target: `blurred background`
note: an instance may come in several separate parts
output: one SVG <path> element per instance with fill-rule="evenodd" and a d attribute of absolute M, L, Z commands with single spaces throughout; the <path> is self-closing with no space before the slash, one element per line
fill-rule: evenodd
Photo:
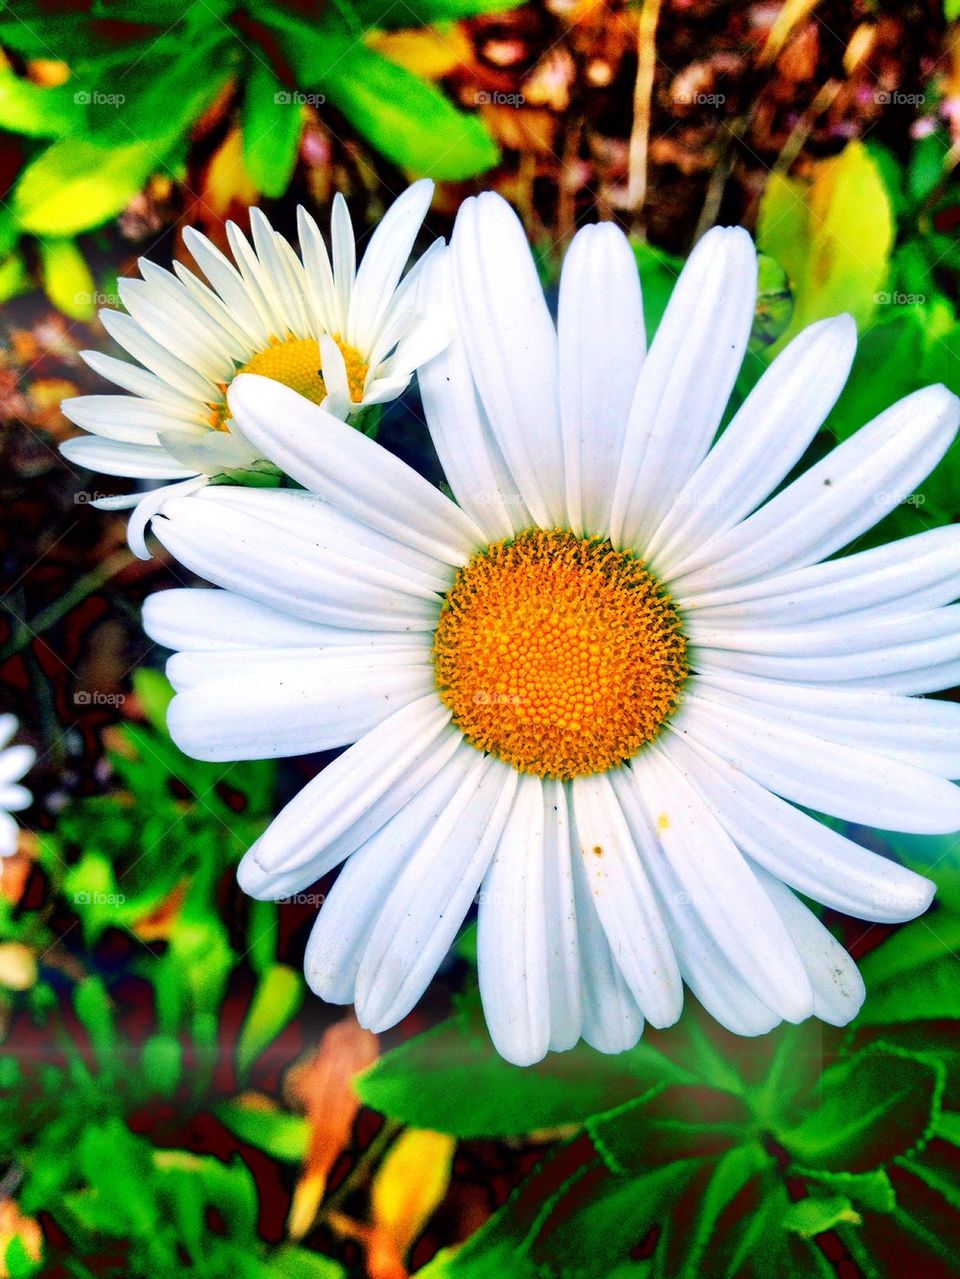
<path fill-rule="evenodd" d="M 761 290 L 750 351 L 734 404 L 798 327 L 841 310 L 853 311 L 862 337 L 852 379 L 814 448 L 822 452 L 898 396 L 938 380 L 960 393 L 960 186 L 960 2 L 781 2 L 514 0 L 193 0 L 22 0 L 0 6 L 0 591 L 0 711 L 13 711 L 38 755 L 18 853 L 0 864 L 0 1275 L 333 1279 L 626 1276 L 955 1275 L 960 1267 L 960 1036 L 960 881 L 955 842 L 851 833 L 937 878 L 939 902 L 927 918 L 898 929 L 827 918 L 861 962 L 871 995 L 853 1028 L 802 1027 L 743 1042 L 711 1028 L 691 997 L 680 1025 L 614 1060 L 581 1049 L 522 1072 L 495 1060 L 478 1017 L 470 928 L 417 1011 L 383 1042 L 306 993 L 300 972 L 304 943 L 327 883 L 280 904 L 247 901 L 232 878 L 235 864 L 272 815 L 326 760 L 208 766 L 185 758 L 165 735 L 163 657 L 139 627 L 143 596 L 185 580 L 163 554 L 141 563 L 125 547 L 125 516 L 92 509 L 91 499 L 128 489 L 67 465 L 56 445 L 75 431 L 58 410 L 62 397 L 106 389 L 78 358 L 84 348 L 116 352 L 96 316 L 140 257 L 189 263 L 180 231 L 194 225 L 226 249 L 225 225 L 258 204 L 291 239 L 300 202 L 326 227 L 333 193 L 347 196 L 360 241 L 413 176 L 439 183 L 421 243 L 446 234 L 464 197 L 493 187 L 520 211 L 549 292 L 572 234 L 583 222 L 613 218 L 632 235 L 652 329 L 691 245 L 715 222 L 747 225 L 761 249 Z M 857 548 L 960 518 L 960 452 L 956 451 Z M 386 412 L 379 439 L 433 478 L 439 476 L 413 394 Z"/>

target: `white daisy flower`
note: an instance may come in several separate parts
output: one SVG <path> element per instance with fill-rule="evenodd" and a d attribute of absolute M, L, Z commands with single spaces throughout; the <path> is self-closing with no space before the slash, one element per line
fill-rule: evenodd
<path fill-rule="evenodd" d="M 19 831 L 18 824 L 11 814 L 28 808 L 32 802 L 32 796 L 29 790 L 19 783 L 35 762 L 35 751 L 28 745 L 9 745 L 18 728 L 18 721 L 14 715 L 8 713 L 0 715 L 0 857 L 12 856 L 17 850 Z"/>
<path fill-rule="evenodd" d="M 120 279 L 117 290 L 128 313 L 101 311 L 105 329 L 138 363 L 130 363 L 92 350 L 81 353 L 89 366 L 128 393 L 69 398 L 61 405 L 66 416 L 92 435 L 66 441 L 60 448 L 68 459 L 93 471 L 150 481 L 173 481 L 192 491 L 217 474 L 243 479 L 243 473 L 264 469 L 263 459 L 238 428 L 229 411 L 226 392 L 239 372 L 256 373 L 280 382 L 344 421 L 399 396 L 407 386 L 416 367 L 440 349 L 448 336 L 415 307 L 416 268 L 399 282 L 433 195 L 433 182 L 421 179 L 397 199 L 374 231 L 358 269 L 354 234 L 345 200 L 337 194 L 332 211 L 332 263 L 314 219 L 301 207 L 297 212 L 302 261 L 258 208 L 250 209 L 252 245 L 233 222 L 226 225 L 235 266 L 204 235 L 188 227 L 183 238 L 208 284 L 176 262 L 173 274 L 145 258 L 139 261 L 142 279 Z M 93 504 L 109 509 L 138 508 L 130 523 L 130 544 L 143 559 L 149 556 L 144 540 L 146 525 L 172 486 L 149 493 L 97 499 Z"/>
<path fill-rule="evenodd" d="M 913 697 L 960 681 L 960 528 L 946 528 L 831 560 L 912 491 L 945 452 L 960 422 L 960 401 L 938 386 L 900 401 L 778 492 L 839 396 L 855 349 L 849 316 L 809 327 L 779 356 L 714 443 L 747 343 L 754 306 L 756 256 L 745 230 L 715 229 L 693 251 L 646 357 L 638 275 L 627 239 L 610 224 L 582 229 L 565 259 L 555 328 L 518 219 L 498 196 L 466 201 L 450 249 L 435 254 L 420 283 L 432 305 L 456 317 L 455 340 L 420 372 L 425 412 L 455 503 L 381 447 L 290 392 L 253 376 L 237 379 L 229 398 L 245 438 L 308 491 L 213 490 L 166 505 L 156 533 L 175 556 L 221 590 L 159 593 L 146 602 L 147 631 L 172 649 L 170 730 L 186 752 L 213 761 L 348 748 L 285 808 L 241 863 L 239 881 L 252 896 L 277 899 L 300 890 L 347 859 L 320 913 L 305 954 L 307 981 L 327 1001 L 355 1002 L 362 1025 L 383 1032 L 414 1008 L 479 891 L 479 984 L 493 1040 L 506 1059 L 529 1064 L 582 1038 L 607 1053 L 631 1047 L 646 1021 L 661 1028 L 679 1017 L 684 981 L 718 1021 L 746 1036 L 814 1015 L 841 1025 L 858 1011 L 864 988 L 852 960 L 796 893 L 867 920 L 904 921 L 927 908 L 935 886 L 807 816 L 805 808 L 892 830 L 948 832 L 960 824 L 960 705 Z"/>

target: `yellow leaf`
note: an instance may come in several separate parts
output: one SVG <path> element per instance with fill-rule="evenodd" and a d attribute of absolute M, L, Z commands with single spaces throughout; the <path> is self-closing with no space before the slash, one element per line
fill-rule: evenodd
<path fill-rule="evenodd" d="M 871 321 L 888 275 L 894 236 L 894 219 L 890 200 L 875 160 L 861 142 L 855 140 L 838 155 L 816 164 L 811 181 L 773 174 L 761 201 L 757 235 L 759 249 L 775 259 L 787 272 L 796 300 L 793 319 L 775 350 L 811 322 L 846 311 L 852 314 L 861 328 Z"/>
<path fill-rule="evenodd" d="M 52 303 L 71 320 L 92 321 L 96 311 L 95 301 L 96 289 L 93 277 L 82 254 L 71 239 L 41 239 L 39 245 L 44 290 Z"/>
<path fill-rule="evenodd" d="M 375 1230 L 383 1232 L 391 1238 L 399 1255 L 403 1256 L 423 1230 L 432 1214 L 443 1200 L 449 1184 L 456 1139 L 448 1135 L 424 1130 L 408 1129 L 399 1136 L 381 1165 L 372 1188 L 372 1217 Z"/>
<path fill-rule="evenodd" d="M 758 65 L 762 68 L 775 60 L 797 26 L 815 10 L 821 0 L 786 0 L 773 22 L 764 45 L 759 56 Z"/>
<path fill-rule="evenodd" d="M 374 33 L 367 40 L 368 45 L 386 58 L 425 79 L 435 80 L 452 73 L 457 67 L 470 64 L 473 56 L 472 46 L 465 33 L 458 25 L 442 30 L 431 27 L 414 30 Z"/>

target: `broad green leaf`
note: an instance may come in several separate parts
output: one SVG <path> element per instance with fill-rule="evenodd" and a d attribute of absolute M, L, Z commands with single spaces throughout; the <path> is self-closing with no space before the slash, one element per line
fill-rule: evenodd
<path fill-rule="evenodd" d="M 104 147 L 82 138 L 68 137 L 56 142 L 40 154 L 22 171 L 12 194 L 13 211 L 22 229 L 36 234 L 57 237 L 69 236 L 100 225 L 116 215 L 143 186 L 150 175 L 161 163 L 170 145 L 137 141 L 122 146 Z"/>
<path fill-rule="evenodd" d="M 677 1196 L 699 1167 L 698 1161 L 677 1161 L 637 1178 L 605 1177 L 591 1169 L 572 1183 L 564 1196 L 559 1197 L 531 1244 L 531 1256 L 539 1274 L 566 1279 L 594 1279 L 629 1259 L 631 1254 L 670 1213 Z"/>
<path fill-rule="evenodd" d="M 144 667 L 137 670 L 133 676 L 133 687 L 147 720 L 154 728 L 165 736 L 167 735 L 166 720 L 167 711 L 174 694 L 174 690 L 167 679 L 160 672 Z"/>
<path fill-rule="evenodd" d="M 398 6 L 390 0 L 356 0 L 354 7 L 359 21 L 364 27 L 388 29 L 455 21 L 502 12 L 518 7 L 524 0 L 404 0 L 403 6 Z"/>
<path fill-rule="evenodd" d="M 260 1054 L 279 1034 L 300 1009 L 304 996 L 304 981 L 299 971 L 282 964 L 275 964 L 264 973 L 258 985 L 249 1010 L 239 1034 L 237 1045 L 237 1062 L 240 1073 L 244 1075 Z"/>
<path fill-rule="evenodd" d="M 581 1124 L 588 1116 L 606 1111 L 652 1087 L 684 1076 L 680 1070 L 645 1043 L 616 1057 L 604 1057 L 584 1047 L 550 1056 L 541 1064 L 524 1069 L 507 1064 L 493 1049 L 477 1007 L 466 1007 L 453 1019 L 391 1050 L 357 1080 L 356 1087 L 363 1103 L 411 1126 L 449 1133 L 460 1137 L 511 1136 Z"/>
<path fill-rule="evenodd" d="M 74 991 L 74 1008 L 79 1019 L 88 1033 L 98 1059 L 103 1066 L 114 1064 L 117 1044 L 115 1024 L 110 1002 L 105 986 L 99 977 L 91 976 L 80 982 Z"/>
<path fill-rule="evenodd" d="M 32 288 L 30 277 L 22 258 L 18 253 L 12 253 L 0 263 L 0 304 L 7 302 Z"/>
<path fill-rule="evenodd" d="M 797 1168 L 792 1171 L 806 1183 L 815 1182 L 820 1189 L 833 1192 L 847 1198 L 860 1207 L 874 1212 L 889 1213 L 895 1209 L 895 1194 L 888 1174 L 883 1168 L 864 1173 L 830 1172 L 821 1169 Z"/>
<path fill-rule="evenodd" d="M 3 1258 L 3 1273 L 10 1279 L 27 1279 L 41 1272 L 45 1264 L 42 1254 L 39 1260 L 35 1260 L 28 1251 L 23 1239 L 20 1235 L 14 1235 L 7 1244 Z M 6 1236 L 0 1236 L 1 1240 Z"/>
<path fill-rule="evenodd" d="M 838 1195 L 827 1197 L 808 1197 L 792 1203 L 785 1213 L 783 1219 L 784 1228 L 807 1239 L 843 1224 L 861 1225 L 862 1219 L 847 1198 Z"/>
<path fill-rule="evenodd" d="M 944 1066 L 935 1058 L 913 1053 L 878 1042 L 825 1071 L 809 1099 L 802 1118 L 791 1127 L 783 1127 L 776 1135 L 798 1164 L 839 1171 L 864 1172 L 884 1166 L 898 1156 L 909 1154 L 925 1141 L 937 1119 L 944 1080 Z"/>
<path fill-rule="evenodd" d="M 683 264 L 681 259 L 643 241 L 631 240 L 640 275 L 647 343 L 651 341 L 662 319 Z"/>
<path fill-rule="evenodd" d="M 360 41 L 335 29 L 307 29 L 307 24 L 273 10 L 268 19 L 277 28 L 285 50 L 303 85 L 324 90 L 329 100 L 344 117 L 394 163 L 415 176 L 430 176 L 440 180 L 461 180 L 486 171 L 499 161 L 499 150 L 480 115 L 461 112 L 438 88 L 382 57 Z"/>
<path fill-rule="evenodd" d="M 254 59 L 247 81 L 242 114 L 242 129 L 244 164 L 256 188 L 269 198 L 279 197 L 285 192 L 294 170 L 303 122 L 303 107 L 290 91 L 285 89 L 270 69 Z"/>
<path fill-rule="evenodd" d="M 183 1055 L 183 1050 L 179 1041 L 172 1036 L 154 1035 L 144 1045 L 141 1064 L 144 1080 L 150 1090 L 167 1097 L 174 1092 L 180 1079 Z"/>
<path fill-rule="evenodd" d="M 943 178 L 950 150 L 949 139 L 938 129 L 915 142 L 907 171 L 907 186 L 910 197 L 918 203 L 927 199 L 934 191 Z"/>
<path fill-rule="evenodd" d="M 586 1128 L 598 1151 L 613 1172 L 632 1176 L 643 1175 L 673 1160 L 698 1159 L 722 1155 L 749 1137 L 750 1117 L 742 1101 L 732 1095 L 706 1088 L 678 1086 L 655 1090 L 652 1094 L 629 1102 L 615 1110 L 587 1120 Z"/>
<path fill-rule="evenodd" d="M 861 336 L 850 377 L 826 423 L 827 428 L 841 441 L 847 438 L 898 399 L 917 389 L 921 385 L 920 372 L 925 349 L 924 316 L 918 307 L 891 306 L 887 309 L 890 313 Z"/>
<path fill-rule="evenodd" d="M 76 87 L 72 84 L 50 88 L 42 87 L 16 74 L 7 67 L 0 71 L 0 129 L 33 137 L 58 137 L 76 127 L 81 106 L 75 102 Z"/>
<path fill-rule="evenodd" d="M 876 160 L 861 142 L 851 141 L 839 155 L 817 163 L 812 181 L 772 174 L 761 201 L 757 236 L 760 249 L 784 266 L 797 299 L 793 318 L 778 346 L 811 322 L 845 311 L 852 312 L 861 328 L 870 322 L 887 279 L 894 236 L 892 205 Z"/>
<path fill-rule="evenodd" d="M 264 1151 L 272 1157 L 285 1162 L 300 1163 L 305 1156 L 310 1136 L 309 1122 L 301 1116 L 282 1111 L 256 1107 L 235 1101 L 217 1107 L 215 1113 L 230 1131 L 242 1141 Z"/>
<path fill-rule="evenodd" d="M 331 1258 L 297 1247 L 285 1247 L 272 1255 L 268 1263 L 269 1269 L 261 1271 L 277 1279 L 343 1279 L 345 1272 L 342 1266 Z"/>
<path fill-rule="evenodd" d="M 51 302 L 68 318 L 83 321 L 92 321 L 96 312 L 95 300 L 96 286 L 91 272 L 82 254 L 73 240 L 41 238 L 39 244 L 42 277 L 44 289 Z"/>
<path fill-rule="evenodd" d="M 934 1130 L 937 1136 L 960 1147 L 960 1112 L 941 1112 L 935 1123 Z"/>

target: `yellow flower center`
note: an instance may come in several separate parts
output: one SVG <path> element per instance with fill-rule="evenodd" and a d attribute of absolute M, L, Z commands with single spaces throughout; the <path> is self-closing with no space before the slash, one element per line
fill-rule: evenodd
<path fill-rule="evenodd" d="M 443 606 L 433 645 L 437 686 L 458 727 L 476 748 L 493 754 L 522 772 L 564 779 L 604 772 L 626 761 L 655 736 L 677 705 L 688 671 L 686 645 L 676 607 L 638 558 L 614 549 L 608 540 L 580 538 L 567 530 L 528 529 L 512 539 L 494 543 L 459 570 Z"/>
<path fill-rule="evenodd" d="M 315 404 L 321 404 L 327 393 L 321 370 L 319 345 L 316 339 L 291 336 L 283 340 L 273 339 L 265 350 L 256 353 L 237 373 L 253 373 L 268 377 L 291 388 Z M 368 368 L 359 351 L 338 337 L 333 338 L 344 357 L 351 400 L 356 404 L 362 400 Z M 229 412 L 226 402 L 227 384 L 222 384 L 223 399 L 211 405 L 210 424 L 215 430 L 228 430 Z"/>

